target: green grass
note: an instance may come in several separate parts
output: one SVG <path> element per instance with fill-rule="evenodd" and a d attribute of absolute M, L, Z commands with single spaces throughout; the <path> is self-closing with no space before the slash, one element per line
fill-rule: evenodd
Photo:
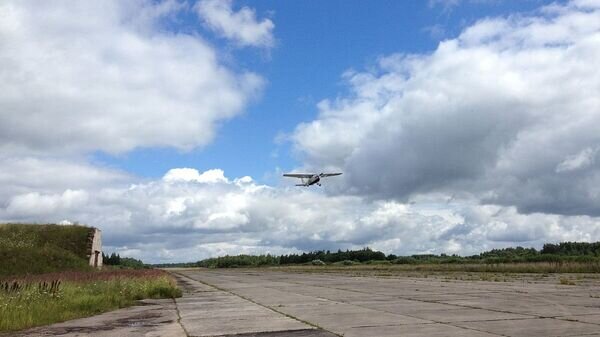
<path fill-rule="evenodd" d="M 90 270 L 87 260 L 82 259 L 71 252 L 52 245 L 45 245 L 34 249 L 26 247 L 10 248 L 0 248 L 0 276 L 10 276 L 30 274 L 37 274 L 61 271 L 66 270 Z"/>
<path fill-rule="evenodd" d="M 576 282 L 573 280 L 569 278 L 565 277 L 561 277 L 559 280 L 559 283 L 562 285 L 576 285 Z"/>
<path fill-rule="evenodd" d="M 138 300 L 149 298 L 173 298 L 181 296 L 181 292 L 177 287 L 172 277 L 165 272 L 158 270 L 140 270 L 114 271 L 103 272 L 73 273 L 58 273 L 17 280 L 21 288 L 15 291 L 0 289 L 0 331 L 13 331 L 92 315 L 132 305 Z M 49 285 L 49 280 L 62 280 L 57 289 L 42 285 L 44 281 Z M 16 281 L 7 279 L 1 282 L 8 283 L 9 287 Z"/>
<path fill-rule="evenodd" d="M 84 226 L 76 225 L 32 224 L 0 224 L 0 248 L 5 248 L 9 249 L 16 248 L 29 248 L 34 249 L 46 245 L 51 245 L 66 250 L 83 259 L 87 259 L 87 238 L 92 228 Z"/>
<path fill-rule="evenodd" d="M 9 224 L 0 224 L 0 276 L 36 274 L 67 270 L 89 270 L 87 259 L 87 241 L 88 235 L 92 229 L 84 226 L 72 225 L 67 226 L 55 225 Z"/>

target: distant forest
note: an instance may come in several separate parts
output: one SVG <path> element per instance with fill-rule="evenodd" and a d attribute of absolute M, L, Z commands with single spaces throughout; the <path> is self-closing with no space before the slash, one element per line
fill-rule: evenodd
<path fill-rule="evenodd" d="M 392 254 L 387 255 L 382 252 L 373 250 L 367 247 L 359 250 L 339 250 L 335 252 L 320 250 L 298 254 L 280 255 L 246 255 L 226 256 L 206 259 L 193 263 L 157 264 L 156 267 L 195 267 L 218 268 L 250 267 L 307 264 L 319 265 L 324 264 L 340 264 L 344 265 L 378 263 L 393 264 L 425 264 L 480 263 L 494 264 L 502 263 L 539 262 L 593 262 L 600 263 L 600 242 L 591 243 L 581 242 L 564 242 L 557 244 L 545 244 L 541 250 L 519 247 L 513 248 L 495 249 L 472 256 L 422 254 L 406 256 L 399 256 Z"/>
<path fill-rule="evenodd" d="M 148 267 L 142 261 L 133 258 L 125 257 L 121 257 L 119 254 L 113 253 L 109 255 L 102 253 L 103 259 L 103 264 L 108 265 L 119 268 L 134 269 L 139 269 Z"/>

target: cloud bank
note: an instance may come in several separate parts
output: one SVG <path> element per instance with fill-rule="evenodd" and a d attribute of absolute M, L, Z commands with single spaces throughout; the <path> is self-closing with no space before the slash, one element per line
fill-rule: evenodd
<path fill-rule="evenodd" d="M 278 254 L 303 250 L 371 247 L 398 254 L 431 253 L 476 253 L 487 249 L 515 244 L 538 245 L 548 241 L 581 240 L 600 240 L 600 220 L 586 216 L 568 217 L 541 214 L 529 215 L 519 214 L 514 207 L 482 206 L 475 202 L 450 203 L 440 207 L 441 201 L 433 197 L 415 204 L 407 204 L 394 201 L 371 201 L 363 197 L 346 195 L 330 196 L 313 189 L 277 188 L 259 184 L 249 177 L 229 179 L 219 169 L 200 172 L 190 168 L 172 169 L 160 179 L 122 187 L 70 190 L 54 193 L 29 192 L 13 196 L 5 208 L 0 209 L 0 218 L 16 218 L 22 221 L 34 221 L 41 218 L 56 222 L 79 219 L 91 224 L 101 225 L 107 245 L 106 249 L 138 257 L 150 262 L 192 261 L 220 254 L 257 253 Z"/>
<path fill-rule="evenodd" d="M 349 71 L 344 76 L 352 94 L 320 102 L 318 119 L 298 126 L 292 136 L 296 150 L 308 168 L 330 167 L 345 171 L 343 186 L 338 186 L 338 192 L 405 201 L 420 195 L 434 192 L 474 197 L 482 203 L 516 207 L 520 212 L 600 216 L 600 173 L 597 156 L 600 138 L 597 128 L 600 123 L 600 69 L 595 65 L 600 57 L 600 3 L 591 1 L 576 1 L 563 6 L 554 5 L 542 8 L 537 16 L 516 16 L 484 19 L 464 30 L 457 38 L 441 42 L 436 50 L 428 55 L 394 55 L 382 57 L 376 70 L 368 72 Z"/>

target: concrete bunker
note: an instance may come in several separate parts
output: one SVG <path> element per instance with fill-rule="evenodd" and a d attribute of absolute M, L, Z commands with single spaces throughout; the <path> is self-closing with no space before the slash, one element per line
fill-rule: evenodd
<path fill-rule="evenodd" d="M 100 229 L 92 227 L 88 235 L 87 251 L 87 255 L 89 260 L 89 264 L 90 266 L 98 269 L 102 268 L 103 263 L 102 250 L 101 230 Z"/>

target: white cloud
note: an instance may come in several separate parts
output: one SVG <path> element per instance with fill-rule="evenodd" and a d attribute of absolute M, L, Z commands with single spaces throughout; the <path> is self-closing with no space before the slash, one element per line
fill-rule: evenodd
<path fill-rule="evenodd" d="M 222 36 L 232 40 L 241 46 L 272 47 L 274 43 L 273 31 L 274 25 L 270 19 L 257 20 L 254 9 L 244 7 L 236 12 L 232 10 L 232 0 L 201 0 L 196 4 L 195 8 L 200 18 L 204 21 L 205 25 Z"/>
<path fill-rule="evenodd" d="M 316 120 L 298 125 L 292 137 L 296 151 L 307 169 L 336 168 L 345 173 L 334 187 L 336 192 L 407 201 L 432 192 L 471 195 L 485 203 L 515 206 L 522 212 L 600 216 L 600 170 L 589 149 L 600 147 L 600 136 L 596 126 L 600 124 L 600 69 L 596 65 L 600 55 L 600 8 L 591 3 L 572 2 L 565 5 L 555 5 L 549 13 L 547 8 L 536 16 L 517 16 L 484 19 L 467 28 L 456 38 L 442 42 L 433 53 L 425 55 L 393 55 L 382 57 L 376 69 L 369 72 L 349 72 L 343 75 L 351 90 L 351 95 L 325 100 L 318 105 L 319 115 Z"/>
<path fill-rule="evenodd" d="M 223 171 L 219 169 L 215 169 L 209 170 L 200 174 L 196 169 L 188 168 L 178 168 L 176 169 L 171 169 L 164 175 L 163 180 L 167 182 L 176 182 L 180 181 L 187 182 L 210 183 L 227 182 L 227 178 L 225 178 Z"/>
<path fill-rule="evenodd" d="M 158 2 L 138 0 L 124 2 L 115 0 L 68 3 L 57 1 L 26 1 L 3 1 L 0 5 L 0 56 L 2 70 L 0 76 L 0 150 L 6 153 L 78 153 L 100 150 L 112 153 L 123 153 L 139 147 L 171 147 L 187 150 L 207 144 L 214 136 L 217 122 L 239 115 L 248 101 L 257 95 L 264 81 L 252 72 L 235 72 L 220 63 L 215 50 L 198 35 L 168 30 L 166 24 L 184 10 L 186 6 L 174 1 Z"/>
<path fill-rule="evenodd" d="M 11 197 L 32 192 L 37 192 L 41 194 L 53 194 L 64 191 L 66 189 L 79 190 L 92 189 L 98 186 L 117 186 L 134 181 L 133 177 L 121 171 L 89 164 L 84 157 L 54 158 L 23 156 L 4 156 L 0 154 L 0 187 L 0 204 L 6 204 Z"/>
<path fill-rule="evenodd" d="M 82 190 L 68 190 L 45 194 L 34 192 L 24 193 L 11 199 L 6 208 L 0 207 L 0 219 L 39 222 L 67 220 L 97 226 L 102 229 L 107 250 L 144 259 L 149 262 L 192 261 L 221 254 L 258 253 L 270 253 L 277 254 L 318 249 L 359 248 L 367 246 L 398 254 L 431 253 L 448 253 L 471 254 L 488 249 L 513 245 L 540 246 L 543 242 L 568 240 L 589 241 L 600 240 L 600 219 L 590 217 L 570 217 L 541 214 L 519 214 L 514 207 L 480 206 L 473 200 L 443 205 L 444 195 L 431 195 L 415 205 L 393 201 L 374 201 L 358 196 L 328 196 L 317 190 L 290 188 L 275 188 L 255 183 L 249 178 L 230 179 L 226 178 L 209 183 L 199 183 L 195 180 L 180 180 L 175 183 L 164 178 L 126 186 L 99 187 Z M 192 176 L 201 176 L 205 174 L 197 171 Z M 181 172 L 178 168 L 168 172 Z"/>
<path fill-rule="evenodd" d="M 37 192 L 32 192 L 14 196 L 9 202 L 6 208 L 7 216 L 14 216 L 25 217 L 32 216 L 43 216 L 52 215 L 58 212 L 70 211 L 76 208 L 85 206 L 89 198 L 88 194 L 84 191 L 80 190 L 73 190 L 67 189 L 61 194 L 57 194 L 43 195 Z"/>

